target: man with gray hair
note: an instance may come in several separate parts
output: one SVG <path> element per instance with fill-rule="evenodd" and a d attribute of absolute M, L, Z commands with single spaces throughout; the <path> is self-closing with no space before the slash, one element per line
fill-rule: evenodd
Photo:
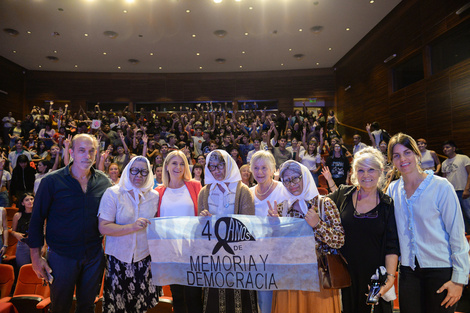
<path fill-rule="evenodd" d="M 94 299 L 98 293 L 104 267 L 104 254 L 102 248 L 102 237 L 98 229 L 98 220 L 97 215 L 101 197 L 107 188 L 111 186 L 110 180 L 100 171 L 96 171 L 91 167 L 94 163 L 98 145 L 96 138 L 87 134 L 81 134 L 74 137 L 69 152 L 73 159 L 73 163 L 46 176 L 42 180 L 36 196 L 29 228 L 29 244 L 31 248 L 31 257 L 34 270 L 38 277 L 50 283 L 51 295 L 51 305 L 50 312 L 69 312 L 71 307 L 75 288 L 77 301 L 76 312 L 94 312 Z M 47 260 L 41 256 L 41 248 L 44 244 L 44 226 L 47 219 L 46 238 L 48 246 Z"/>

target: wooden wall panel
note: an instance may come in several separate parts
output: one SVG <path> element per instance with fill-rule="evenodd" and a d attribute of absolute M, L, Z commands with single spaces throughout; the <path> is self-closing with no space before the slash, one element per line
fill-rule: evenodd
<path fill-rule="evenodd" d="M 126 101 L 133 102 L 172 101 L 220 100 L 267 99 L 278 99 L 280 104 L 280 109 L 287 111 L 292 111 L 292 99 L 299 97 L 319 97 L 324 98 L 334 105 L 335 82 L 333 69 L 316 69 L 310 70 L 226 73 L 149 74 L 109 73 L 83 73 L 30 71 L 27 75 L 26 101 L 30 106 L 48 100 L 66 99 L 70 100 L 72 110 L 76 110 L 87 101 Z"/>
<path fill-rule="evenodd" d="M 23 112 L 25 105 L 24 99 L 25 77 L 25 69 L 2 57 L 0 57 L 0 90 L 4 92 L 0 92 L 0 119 L 7 115 L 7 113 L 11 111 L 16 119 L 20 119 L 23 118 Z"/>
<path fill-rule="evenodd" d="M 427 52 L 428 45 L 449 30 L 470 18 L 470 14 L 456 15 L 455 11 L 468 2 L 468 0 L 443 1 L 439 0 L 408 0 L 401 3 L 336 64 L 336 102 L 338 118 L 345 124 L 362 128 L 365 123 L 376 120 L 391 133 L 404 132 L 416 137 L 423 137 L 427 139 L 429 148 L 441 153 L 443 140 L 454 139 L 466 153 L 470 154 L 470 74 L 470 60 L 461 62 L 437 74 L 432 74 L 427 68 L 423 79 L 394 93 L 392 86 L 392 70 L 394 66 L 417 54 L 422 54 L 425 62 L 429 60 Z M 392 54 L 397 54 L 396 58 L 387 63 L 383 61 Z M 351 134 L 354 130 L 346 129 L 346 133 Z M 343 90 L 350 85 L 350 90 Z M 349 135 L 345 138 L 350 139 Z"/>

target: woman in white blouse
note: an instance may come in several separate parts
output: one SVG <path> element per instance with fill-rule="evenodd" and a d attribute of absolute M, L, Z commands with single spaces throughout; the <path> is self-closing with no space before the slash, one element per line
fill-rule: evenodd
<path fill-rule="evenodd" d="M 198 205 L 197 200 L 199 193 L 202 188 L 200 182 L 192 179 L 187 159 L 184 153 L 179 149 L 168 154 L 163 163 L 162 184 L 155 189 L 160 194 L 160 200 L 158 204 L 157 217 L 182 216 L 196 216 L 198 211 Z M 202 289 L 198 287 L 183 286 L 174 284 L 170 286 L 173 299 L 173 309 L 175 313 L 180 313 L 191 312 L 198 313 L 202 312 Z"/>
<path fill-rule="evenodd" d="M 446 179 L 436 176 L 431 170 L 423 172 L 419 164 L 421 156 L 418 146 L 414 139 L 408 135 L 399 132 L 391 138 L 388 148 L 389 162 L 393 162 L 392 174 L 390 178 L 387 193 L 394 201 L 396 221 L 401 255 L 400 260 L 399 289 L 400 312 L 405 313 L 411 312 L 415 313 L 454 312 L 457 302 L 461 296 L 463 288 L 468 282 L 468 276 L 470 267 L 469 258 L 469 247 L 465 236 L 463 217 L 457 196 L 453 187 Z M 394 178 L 398 179 L 390 183 Z"/>
<path fill-rule="evenodd" d="M 287 190 L 282 183 L 273 179 L 276 166 L 274 156 L 269 152 L 264 150 L 260 150 L 253 155 L 251 160 L 250 167 L 254 177 L 258 184 L 255 186 L 250 188 L 254 198 L 255 210 L 255 215 L 264 217 L 268 216 L 269 207 L 268 203 L 281 203 L 288 198 Z M 261 313 L 270 313 L 273 293 L 272 291 L 258 291 L 258 304 Z"/>
<path fill-rule="evenodd" d="M 144 312 L 158 304 L 158 288 L 152 284 L 150 265 L 151 261 L 147 239 L 146 228 L 150 223 L 149 219 L 155 216 L 159 199 L 158 193 L 152 189 L 154 181 L 149 161 L 145 157 L 139 156 L 132 159 L 124 170 L 119 183 L 107 189 L 102 197 L 99 210 L 99 230 L 106 238 L 107 269 L 104 284 L 104 311 L 113 312 Z"/>

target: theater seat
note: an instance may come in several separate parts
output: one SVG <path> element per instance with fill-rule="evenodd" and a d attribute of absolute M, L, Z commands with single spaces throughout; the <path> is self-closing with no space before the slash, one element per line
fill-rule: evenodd
<path fill-rule="evenodd" d="M 324 174 L 320 174 L 318 177 L 318 180 L 319 186 L 316 187 L 321 187 L 327 189 L 328 191 L 328 184 L 326 178 L 322 175 Z"/>
<path fill-rule="evenodd" d="M 396 295 L 396 299 L 394 301 L 393 306 L 393 310 L 399 310 L 399 306 L 398 291 L 398 274 L 399 276 L 398 270 L 395 274 L 396 277 L 394 283 L 394 287 Z"/>
<path fill-rule="evenodd" d="M 3 261 L 4 264 L 9 264 L 15 266 L 16 266 L 16 253 L 17 241 L 16 237 L 13 236 L 11 232 L 13 232 L 9 228 L 8 246 L 6 250 L 5 255 Z"/>
<path fill-rule="evenodd" d="M 14 273 L 14 269 L 12 265 L 6 264 L 0 264 L 0 298 L 3 298 L 9 296 L 11 292 L 11 289 L 13 285 L 15 276 Z"/>
<path fill-rule="evenodd" d="M 173 310 L 172 297 L 171 290 L 169 285 L 167 285 L 162 287 L 163 289 L 163 296 L 159 296 L 159 303 L 153 308 L 149 310 L 148 309 L 148 313 L 169 313 L 174 312 Z"/>
<path fill-rule="evenodd" d="M 43 286 L 42 280 L 38 278 L 36 274 L 33 270 L 31 263 L 26 265 L 22 266 L 19 272 L 18 278 L 13 297 L 7 297 L 0 299 L 0 303 L 4 303 L 8 302 L 13 304 L 17 311 L 20 313 L 47 312 L 44 310 L 40 310 L 36 308 L 37 304 L 50 296 L 50 291 L 49 286 Z"/>
<path fill-rule="evenodd" d="M 328 194 L 328 190 L 324 188 L 320 187 L 317 187 L 318 190 L 320 195 L 326 195 Z"/>

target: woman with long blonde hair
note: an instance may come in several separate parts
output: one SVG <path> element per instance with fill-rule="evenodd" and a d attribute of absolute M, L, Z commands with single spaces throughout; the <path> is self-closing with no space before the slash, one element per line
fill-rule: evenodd
<path fill-rule="evenodd" d="M 157 210 L 157 217 L 178 216 L 197 216 L 198 208 L 198 203 L 197 201 L 199 193 L 202 188 L 200 182 L 192 179 L 186 155 L 179 149 L 168 154 L 163 163 L 163 172 L 162 177 L 163 185 L 158 186 L 155 190 L 159 193 L 160 197 Z M 184 312 L 202 312 L 202 292 L 201 288 L 178 285 L 170 285 L 173 298 L 173 308 L 175 313 Z"/>

